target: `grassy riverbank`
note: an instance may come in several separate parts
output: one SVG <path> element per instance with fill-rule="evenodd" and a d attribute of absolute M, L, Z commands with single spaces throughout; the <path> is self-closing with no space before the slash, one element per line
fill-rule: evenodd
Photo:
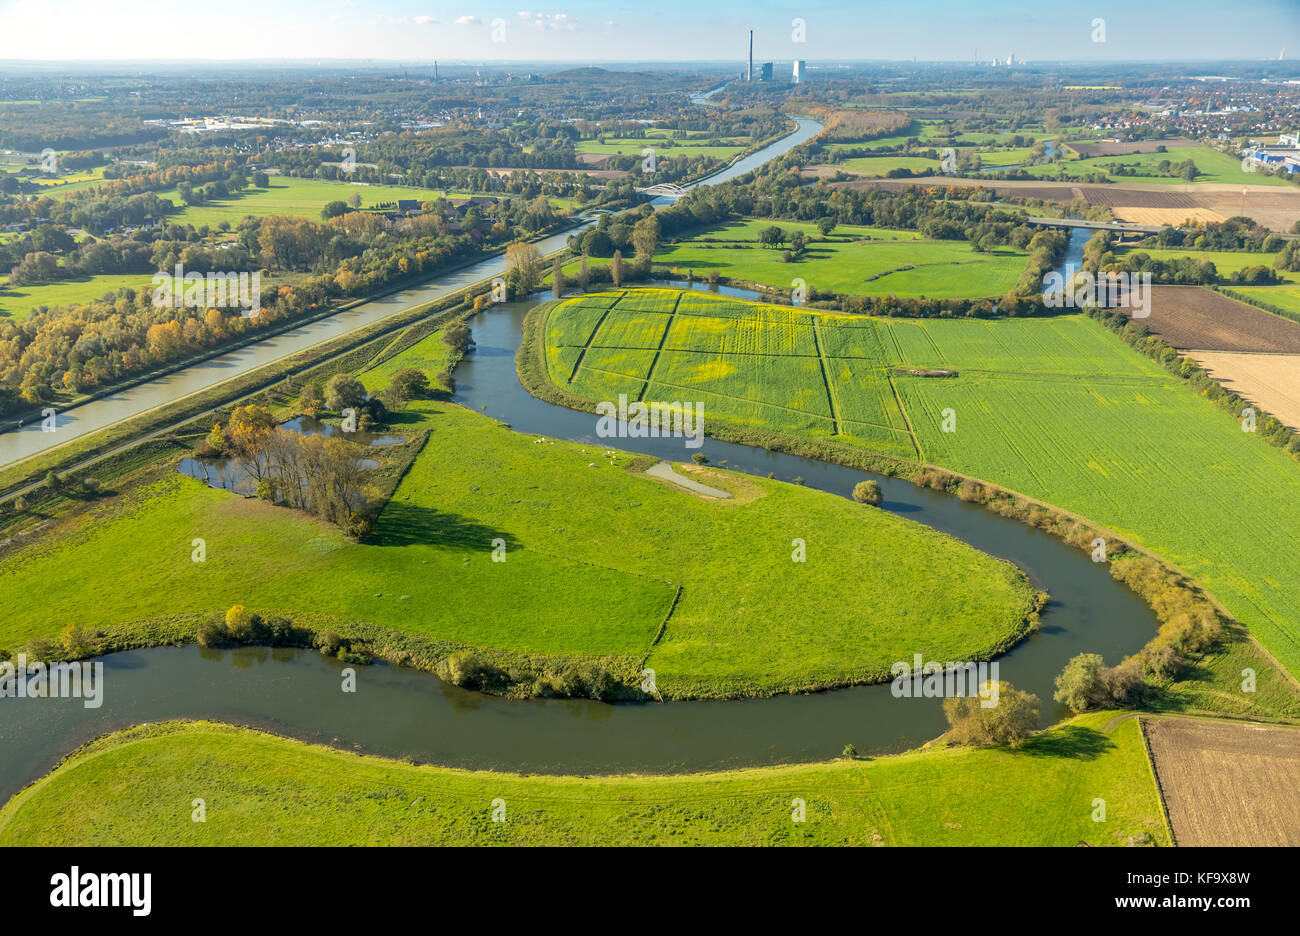
<path fill-rule="evenodd" d="M 1020 750 L 945 747 L 874 759 L 752 769 L 695 775 L 583 778 L 471 772 L 370 758 L 211 722 L 173 722 L 127 730 L 92 743 L 14 798 L 0 813 L 0 845 L 327 845 L 428 844 L 989 845 L 1170 844 L 1137 721 L 1100 713 L 1073 719 L 1032 739 Z M 204 799 L 206 822 L 193 822 L 194 799 Z M 797 798 L 805 803 L 805 822 L 792 821 Z M 1097 799 L 1105 800 L 1105 822 L 1094 821 Z"/>
<path fill-rule="evenodd" d="M 708 479 L 738 495 L 728 502 L 701 498 L 641 475 L 647 461 L 588 444 L 534 440 L 456 405 L 420 400 L 401 414 L 395 432 L 431 434 L 363 544 L 305 515 L 170 476 L 57 521 L 8 553 L 0 580 L 0 599 L 11 611 L 0 624 L 0 646 L 14 649 L 30 638 L 53 638 L 71 621 L 109 636 L 114 646 L 185 639 L 203 616 L 237 605 L 363 639 L 384 655 L 427 668 L 457 649 L 470 648 L 527 690 L 547 691 L 528 674 L 595 664 L 626 685 L 637 685 L 642 665 L 656 670 L 658 689 L 668 698 L 749 696 L 884 680 L 892 663 L 922 652 L 928 659 L 981 660 L 1008 648 L 1028 632 L 1036 596 L 1021 572 L 928 527 L 824 493 L 772 480 L 725 475 Z M 433 335 L 385 365 L 438 356 Z M 799 615 L 809 593 L 820 597 L 817 614 Z M 206 561 L 192 561 L 195 538 L 205 540 Z M 806 543 L 807 561 L 792 561 L 796 538 Z M 150 571 L 147 586 L 134 584 L 139 569 Z M 22 600 L 39 589 L 41 602 Z"/>

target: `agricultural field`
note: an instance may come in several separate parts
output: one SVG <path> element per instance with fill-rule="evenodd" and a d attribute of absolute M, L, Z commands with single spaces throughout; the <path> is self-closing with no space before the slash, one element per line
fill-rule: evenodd
<path fill-rule="evenodd" d="M 1300 599 L 1300 558 L 1293 548 L 1291 531 L 1300 526 L 1300 465 L 1259 437 L 1243 432 L 1235 420 L 1084 315 L 998 320 L 926 320 L 849 317 L 780 307 L 759 311 L 754 304 L 692 293 L 691 305 L 703 302 L 715 322 L 700 324 L 679 305 L 667 330 L 666 347 L 691 341 L 690 361 L 661 357 L 652 376 L 621 375 L 616 386 L 644 399 L 704 398 L 719 420 L 814 436 L 839 436 L 878 451 L 914 458 L 1001 485 L 1088 518 L 1173 562 L 1202 584 L 1292 672 L 1300 671 L 1300 627 L 1293 611 Z M 758 347 L 772 328 L 782 329 L 785 352 L 735 354 L 731 341 Z M 561 341 L 566 304 L 548 317 L 548 344 Z M 569 385 L 574 393 L 588 394 L 580 360 Z M 817 357 L 806 355 L 796 332 L 814 333 Z M 899 369 L 956 371 L 956 377 L 913 376 Z M 946 411 L 952 412 L 955 431 L 944 431 Z M 622 299 L 609 310 L 606 320 L 619 317 Z M 1253 309 L 1272 323 L 1293 324 Z"/>
<path fill-rule="evenodd" d="M 1143 720 L 1151 755 L 1177 845 L 1184 846 L 1300 846 L 1300 787 L 1293 781 L 1300 768 L 1300 729 L 1236 722 L 1156 718 Z"/>
<path fill-rule="evenodd" d="M 1300 431 L 1300 354 L 1276 354 L 1249 352 L 1194 351 L 1187 354 L 1227 389 L 1272 415 L 1295 431 Z"/>
<path fill-rule="evenodd" d="M 814 225 L 785 221 L 776 225 L 788 234 L 786 247 L 768 247 L 759 242 L 759 233 L 773 223 L 750 220 L 722 225 L 658 249 L 654 262 L 702 277 L 711 269 L 727 277 L 789 289 L 794 278 L 803 278 L 811 288 L 851 294 L 946 298 L 970 296 L 1001 296 L 1016 285 L 1027 261 L 1027 254 L 1010 247 L 998 247 L 986 253 L 976 252 L 968 242 L 927 240 L 914 231 L 855 227 L 836 228 L 824 239 Z M 801 260 L 784 261 L 790 233 L 801 230 L 810 241 Z"/>
<path fill-rule="evenodd" d="M 7 557 L 0 578 L 0 599 L 10 611 L 0 626 L 0 647 L 58 632 L 71 619 L 93 628 L 149 634 L 168 633 L 231 605 L 315 620 L 346 634 L 356 621 L 443 651 L 469 645 L 499 659 L 598 660 L 628 680 L 648 658 L 664 696 L 677 698 L 765 694 L 887 678 L 889 665 L 920 647 L 937 658 L 974 659 L 1021 636 L 1035 597 L 1020 571 L 927 527 L 817 491 L 765 479 L 708 479 L 736 494 L 734 501 L 709 501 L 641 476 L 637 463 L 602 447 L 562 442 L 539 443 L 458 406 L 422 400 L 402 414 L 401 429 L 433 433 L 374 525 L 374 534 L 364 545 L 307 516 L 172 475 L 61 524 Z M 823 563 L 790 562 L 791 530 L 808 539 L 845 544 Z M 828 601 L 815 626 L 790 620 L 789 608 L 811 588 Z M 392 360 L 386 368 L 437 360 L 442 342 L 431 336 Z M 207 540 L 207 562 L 191 562 L 189 542 L 198 534 Z M 149 589 L 125 586 L 139 567 L 152 570 Z M 49 576 L 57 578 L 35 603 L 20 598 Z M 508 562 L 492 562 L 493 539 L 507 542 Z M 380 372 L 367 377 L 373 389 L 387 380 Z"/>
<path fill-rule="evenodd" d="M 172 722 L 129 729 L 94 742 L 9 802 L 0 815 L 0 847 L 59 842 L 82 845 L 268 845 L 607 844 L 612 841 L 673 845 L 1078 845 L 1170 844 L 1137 722 L 1104 712 L 1075 718 L 1027 741 L 1022 750 L 946 746 L 874 759 L 672 776 L 562 777 L 464 771 L 368 757 L 212 722 Z M 203 824 L 188 820 L 194 790 L 205 791 L 209 819 Z M 500 796 L 509 805 L 509 822 L 491 822 L 491 802 Z M 1100 796 L 1107 802 L 1107 822 L 1092 822 L 1091 799 Z M 793 798 L 806 800 L 806 822 L 790 822 Z"/>
<path fill-rule="evenodd" d="M 1151 290 L 1150 316 L 1143 322 L 1171 346 L 1184 350 L 1200 350 L 1300 354 L 1300 324 L 1249 304 L 1238 301 L 1215 291 L 1193 286 L 1153 286 Z M 1266 299 L 1254 289 L 1242 289 L 1243 293 Z M 1287 287 L 1265 287 L 1280 290 Z"/>

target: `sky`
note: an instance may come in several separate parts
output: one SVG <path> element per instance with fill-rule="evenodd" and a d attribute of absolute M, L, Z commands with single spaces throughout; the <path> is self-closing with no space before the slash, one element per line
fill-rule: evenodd
<path fill-rule="evenodd" d="M 0 60 L 99 60 L 382 59 L 402 61 L 491 62 L 743 61 L 749 28 L 754 28 L 756 61 L 883 60 L 967 61 L 1012 55 L 1028 61 L 1252 60 L 1300 57 L 1300 0 L 918 0 L 909 4 L 895 0 L 789 0 L 641 0 L 547 0 L 555 5 L 535 7 L 532 0 L 488 3 L 453 0 L 217 0 L 201 4 L 188 0 L 0 0 Z"/>

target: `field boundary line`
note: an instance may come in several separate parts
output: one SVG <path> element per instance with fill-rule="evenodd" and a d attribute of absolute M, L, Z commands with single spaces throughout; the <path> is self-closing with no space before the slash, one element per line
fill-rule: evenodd
<path fill-rule="evenodd" d="M 670 331 L 674 322 L 684 291 L 678 293 L 657 347 L 649 369 L 637 398 L 638 402 L 643 401 L 652 380 L 653 375 Z"/>
<path fill-rule="evenodd" d="M 677 584 L 675 593 L 670 602 L 669 607 L 655 635 L 650 644 L 652 650 L 660 641 L 665 634 L 668 623 L 678 604 L 683 591 L 683 585 Z M 648 651 L 643 664 L 649 660 L 649 652 Z"/>
<path fill-rule="evenodd" d="M 660 382 L 664 387 L 728 399 L 756 406 L 770 407 L 810 418 L 828 420 L 832 417 L 797 409 L 779 404 L 708 390 L 698 387 L 687 387 L 661 380 Z"/>
<path fill-rule="evenodd" d="M 1168 812 L 1165 796 L 1150 746 L 1145 722 L 1143 718 L 1138 716 L 1139 733 L 1141 738 L 1149 770 L 1153 781 L 1166 831 L 1169 837 L 1172 847 L 1178 848 L 1178 842 Z"/>
<path fill-rule="evenodd" d="M 568 384 L 572 385 L 581 366 L 587 352 L 591 348 L 591 343 L 599 332 L 610 312 L 618 302 L 627 295 L 626 290 L 607 307 L 603 310 L 601 315 L 590 334 L 575 362 L 568 379 Z M 549 321 L 549 310 L 547 314 Z"/>
<path fill-rule="evenodd" d="M 815 316 L 812 321 L 812 331 L 814 346 L 824 384 L 828 397 L 831 414 L 833 435 L 841 435 L 841 420 L 836 397 L 827 373 L 825 359 L 821 349 L 819 321 Z"/>
<path fill-rule="evenodd" d="M 894 399 L 907 427 L 907 432 L 912 442 L 918 458 L 924 463 L 928 462 L 921 448 L 908 414 L 895 385 L 894 380 L 889 368 L 885 368 L 885 375 L 893 394 Z"/>

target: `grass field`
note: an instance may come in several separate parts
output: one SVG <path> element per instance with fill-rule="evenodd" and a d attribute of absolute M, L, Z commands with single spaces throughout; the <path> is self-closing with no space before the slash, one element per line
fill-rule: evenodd
<path fill-rule="evenodd" d="M 814 225 L 791 222 L 777 223 L 788 236 L 798 229 L 812 239 L 803 258 L 787 263 L 782 258 L 785 248 L 768 248 L 759 243 L 759 232 L 773 223 L 751 220 L 720 225 L 679 242 L 662 246 L 655 256 L 655 262 L 704 275 L 711 268 L 728 277 L 790 289 L 793 278 L 803 278 L 812 288 L 850 294 L 945 298 L 1002 295 L 1015 286 L 1027 261 L 1026 254 L 1011 247 L 997 248 L 988 253 L 977 253 L 968 242 L 927 240 L 914 231 L 853 227 L 837 228 L 823 240 Z"/>
<path fill-rule="evenodd" d="M 1233 290 L 1258 301 L 1267 303 L 1300 316 L 1300 285 L 1280 285 L 1265 287 L 1246 287 L 1242 286 L 1232 287 Z M 1288 278 L 1298 276 L 1291 273 L 1282 274 Z"/>
<path fill-rule="evenodd" d="M 373 539 L 364 546 L 303 515 L 174 476 L 54 529 L 7 559 L 0 571 L 0 601 L 11 610 L 0 624 L 0 647 L 58 631 L 71 620 L 99 629 L 137 623 L 142 632 L 166 616 L 199 614 L 241 603 L 260 611 L 321 616 L 346 635 L 352 620 L 454 646 L 551 658 L 603 660 L 619 674 L 636 673 L 648 655 L 661 691 L 671 698 L 758 694 L 884 679 L 892 662 L 922 651 L 928 658 L 979 659 L 1021 636 L 1034 598 L 1021 572 L 924 526 L 810 489 L 763 479 L 708 480 L 736 493 L 733 501 L 708 501 L 626 470 L 627 456 L 608 457 L 604 446 L 535 441 L 456 405 L 419 401 L 404 414 L 399 432 L 428 428 L 433 434 L 376 523 Z M 437 358 L 443 346 L 434 335 L 384 366 L 391 368 Z M 836 546 L 817 551 L 815 561 L 791 562 L 792 539 Z M 823 603 L 815 621 L 790 613 L 811 590 Z M 191 562 L 191 540 L 206 539 L 207 562 Z M 506 540 L 506 562 L 492 561 L 493 540 Z M 129 585 L 141 567 L 151 570 L 147 589 Z M 40 603 L 21 599 L 44 581 Z"/>
<path fill-rule="evenodd" d="M 1118 261 L 1131 254 L 1144 253 L 1154 259 L 1166 262 L 1181 258 L 1190 258 L 1194 260 L 1213 263 L 1221 276 L 1226 276 L 1252 266 L 1264 266 L 1272 269 L 1277 253 L 1255 253 L 1243 251 L 1207 251 L 1184 249 L 1149 248 L 1137 246 L 1115 248 L 1113 254 Z M 1300 282 L 1300 273 L 1291 273 L 1284 271 L 1275 271 L 1288 282 Z"/>
<path fill-rule="evenodd" d="M 1132 841 L 1170 844 L 1136 719 L 1112 721 L 1110 712 L 1076 718 L 1030 740 L 1020 751 L 948 747 L 874 759 L 665 777 L 550 777 L 464 771 L 371 758 L 210 722 L 175 722 L 130 729 L 92 743 L 48 776 L 17 795 L 0 813 L 0 845 L 261 845 L 495 844 L 850 845 L 1125 845 Z M 206 822 L 191 821 L 194 798 L 205 799 Z M 1105 822 L 1093 822 L 1096 797 L 1106 800 Z M 504 821 L 492 822 L 493 800 L 505 800 Z M 794 799 L 806 803 L 805 822 L 793 822 Z"/>
<path fill-rule="evenodd" d="M 940 169 L 940 161 L 929 157 L 911 156 L 893 156 L 887 155 L 875 157 L 860 157 L 843 160 L 833 165 L 844 172 L 874 178 L 883 177 L 890 171 L 897 169 L 908 169 L 914 172 L 922 171 L 928 168 L 936 170 Z M 874 140 L 864 145 L 878 145 Z"/>
<path fill-rule="evenodd" d="M 151 283 L 151 276 L 144 274 L 102 274 L 75 280 L 44 284 L 16 287 L 0 284 L 0 317 L 24 318 L 32 309 L 43 305 L 51 308 L 94 300 L 125 287 L 134 289 Z"/>
<path fill-rule="evenodd" d="M 1259 173 L 1242 171 L 1240 159 L 1226 154 L 1208 146 L 1172 147 L 1168 153 L 1147 153 L 1118 156 L 1105 156 L 1066 161 L 1062 163 L 1028 167 L 1027 172 L 1042 178 L 1054 178 L 1063 170 L 1075 175 L 1091 170 L 1105 172 L 1113 181 L 1127 183 L 1153 183 L 1173 185 L 1188 184 L 1180 177 L 1156 175 L 1151 169 L 1165 159 L 1176 165 L 1190 159 L 1195 163 L 1199 172 L 1194 183 L 1215 183 L 1286 186 L 1290 184 L 1287 180 Z M 1137 175 L 1116 175 L 1112 168 L 1118 165 L 1140 168 Z"/>
<path fill-rule="evenodd" d="M 983 321 L 854 318 L 718 299 L 699 291 L 686 295 L 668 324 L 661 354 L 649 377 L 605 366 L 589 381 L 584 360 L 570 371 L 572 392 L 602 400 L 617 389 L 650 399 L 704 399 L 719 420 L 817 436 L 837 435 L 882 452 L 910 456 L 999 484 L 1064 508 L 1120 533 L 1180 566 L 1208 589 L 1294 673 L 1300 671 L 1300 557 L 1293 547 L 1293 531 L 1300 526 L 1300 466 L 1145 358 L 1084 316 Z M 563 351 L 583 329 L 566 326 L 567 305 L 548 318 L 552 379 L 563 386 Z M 588 343 L 597 349 L 624 314 L 644 302 L 619 300 Z M 896 368 L 956 369 L 958 377 L 932 378 L 894 374 Z M 945 409 L 953 412 L 956 431 L 944 431 Z M 593 296 L 570 304 L 577 318 Z M 672 292 L 659 290 L 655 298 L 662 309 Z"/>
<path fill-rule="evenodd" d="M 657 156 L 664 159 L 681 158 L 694 158 L 704 156 L 726 160 L 745 150 L 748 145 L 734 145 L 723 142 L 714 145 L 705 140 L 668 140 L 656 137 L 623 139 L 607 138 L 604 143 L 594 140 L 582 140 L 573 145 L 576 153 L 607 155 L 630 155 L 641 156 L 645 148 L 653 148 Z"/>
<path fill-rule="evenodd" d="M 345 201 L 359 193 L 364 208 L 405 199 L 432 200 L 440 197 L 459 198 L 470 197 L 462 193 L 448 193 L 437 190 L 399 186 L 368 185 L 272 175 L 267 189 L 250 187 L 242 194 L 231 198 L 208 201 L 201 205 L 185 206 L 175 188 L 156 192 L 160 198 L 168 199 L 181 210 L 167 217 L 170 221 L 214 228 L 225 220 L 233 226 L 244 217 L 277 215 L 300 216 L 318 220 L 325 204 L 332 201 Z"/>

